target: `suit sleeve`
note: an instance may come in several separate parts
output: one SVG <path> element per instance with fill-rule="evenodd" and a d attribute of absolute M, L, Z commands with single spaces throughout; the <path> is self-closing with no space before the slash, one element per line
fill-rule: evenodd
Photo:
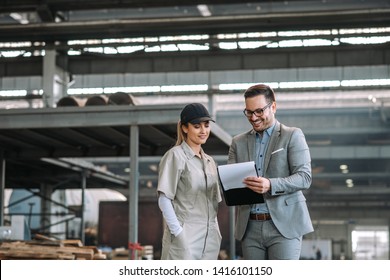
<path fill-rule="evenodd" d="M 309 149 L 303 132 L 299 129 L 294 129 L 290 139 L 287 143 L 286 153 L 281 153 L 277 155 L 284 158 L 272 159 L 278 163 L 275 165 L 275 169 L 280 169 L 275 171 L 279 176 L 273 176 L 272 171 L 269 177 L 271 184 L 271 195 L 281 195 L 307 189 L 310 187 L 312 179 L 311 170 L 311 159 Z"/>

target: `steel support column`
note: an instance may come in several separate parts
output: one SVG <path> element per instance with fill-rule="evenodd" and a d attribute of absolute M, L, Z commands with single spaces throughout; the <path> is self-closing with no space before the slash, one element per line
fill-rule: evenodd
<path fill-rule="evenodd" d="M 129 205 L 129 257 L 131 259 L 138 259 L 137 244 L 138 246 L 138 204 L 139 188 L 138 184 L 139 172 L 139 129 L 138 125 L 131 125 L 130 130 L 130 144 L 130 167 L 129 190 L 129 195 L 128 199 Z"/>
<path fill-rule="evenodd" d="M 0 226 L 4 226 L 4 208 L 5 200 L 4 202 L 5 196 L 5 170 L 6 162 L 2 154 L 0 154 Z"/>
<path fill-rule="evenodd" d="M 87 177 L 87 171 L 85 170 L 84 169 L 81 173 L 81 213 L 80 234 L 80 238 L 82 242 L 82 244 L 85 244 L 85 195 L 86 187 L 87 181 L 86 183 Z"/>

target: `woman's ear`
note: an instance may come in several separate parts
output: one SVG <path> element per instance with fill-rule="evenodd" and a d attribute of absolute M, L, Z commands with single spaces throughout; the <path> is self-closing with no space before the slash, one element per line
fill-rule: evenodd
<path fill-rule="evenodd" d="M 181 125 L 182 132 L 183 131 L 186 135 L 188 132 L 188 126 L 186 125 Z"/>

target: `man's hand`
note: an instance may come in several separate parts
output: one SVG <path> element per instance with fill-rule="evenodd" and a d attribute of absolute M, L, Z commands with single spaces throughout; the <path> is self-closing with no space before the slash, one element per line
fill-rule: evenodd
<path fill-rule="evenodd" d="M 243 182 L 246 186 L 255 192 L 261 194 L 263 194 L 269 191 L 270 191 L 271 187 L 269 179 L 262 177 L 246 177 Z"/>

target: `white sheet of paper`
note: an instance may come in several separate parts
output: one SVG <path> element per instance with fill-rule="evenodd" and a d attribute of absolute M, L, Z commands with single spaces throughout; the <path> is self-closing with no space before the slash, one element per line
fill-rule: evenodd
<path fill-rule="evenodd" d="M 224 190 L 227 190 L 247 187 L 243 183 L 244 178 L 251 176 L 258 176 L 256 170 L 254 160 L 249 162 L 238 163 L 232 164 L 222 165 L 218 166 L 218 170 L 219 174 Z"/>

